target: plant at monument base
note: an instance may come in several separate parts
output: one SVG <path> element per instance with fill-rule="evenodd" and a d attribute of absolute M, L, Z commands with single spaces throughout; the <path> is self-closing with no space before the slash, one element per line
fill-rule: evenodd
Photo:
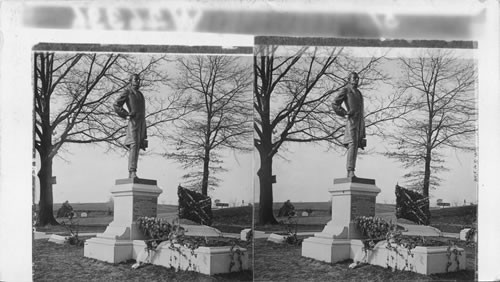
<path fill-rule="evenodd" d="M 243 270 L 242 257 L 243 253 L 239 247 L 243 246 L 245 247 L 252 242 L 245 242 L 238 239 L 231 238 L 217 237 L 212 238 L 208 237 L 192 236 L 186 236 L 184 228 L 180 226 L 179 222 L 175 223 L 175 221 L 171 224 L 165 219 L 149 217 L 139 217 L 137 221 L 139 228 L 147 238 L 145 239 L 147 255 L 143 260 L 150 263 L 152 259 L 152 252 L 156 252 L 160 246 L 165 246 L 178 254 L 188 261 L 188 266 L 186 270 L 196 270 L 196 265 L 192 263 L 191 258 L 196 258 L 195 250 L 200 247 L 212 247 L 231 246 L 230 251 L 231 260 L 230 267 L 230 271 L 238 262 L 240 266 L 240 270 Z M 142 261 L 133 265 L 133 269 L 140 267 Z M 191 256 L 187 256 L 186 247 L 189 251 Z"/>
<path fill-rule="evenodd" d="M 173 244 L 178 244 L 193 250 L 201 246 L 213 247 L 218 246 L 241 245 L 245 245 L 246 243 L 238 239 L 227 238 L 191 236 L 186 236 L 184 228 L 178 223 L 173 222 L 171 225 L 166 219 L 151 217 L 138 217 L 137 222 L 141 231 L 146 237 L 145 241 L 147 245 L 157 246 L 162 242 L 169 241 Z"/>
<path fill-rule="evenodd" d="M 378 242 L 386 239 L 388 232 L 396 227 L 392 224 L 387 222 L 381 218 L 377 218 L 364 216 L 358 216 L 353 220 L 356 226 L 363 236 L 368 237 L 368 239 L 362 240 L 365 250 L 371 250 L 375 245 Z"/>
<path fill-rule="evenodd" d="M 279 234 L 285 236 L 285 242 L 288 244 L 298 246 L 296 245 L 301 245 L 302 241 L 302 239 L 298 239 L 297 234 L 297 229 L 298 221 L 294 219 L 292 215 L 289 215 L 287 220 L 283 222 L 284 221 L 280 222 L 285 225 L 285 232 Z"/>
<path fill-rule="evenodd" d="M 473 241 L 474 237 L 476 234 L 476 229 L 474 228 L 470 228 L 467 232 L 465 236 L 467 242 L 468 241 Z"/>
<path fill-rule="evenodd" d="M 230 250 L 231 254 L 231 261 L 229 265 L 229 271 L 230 273 L 232 269 L 236 263 L 236 261 L 238 262 L 239 266 L 240 266 L 239 271 L 243 271 L 243 264 L 242 257 L 243 253 L 240 248 L 235 248 L 236 244 L 232 245 Z"/>
<path fill-rule="evenodd" d="M 178 225 L 172 225 L 165 219 L 153 217 L 138 217 L 137 221 L 139 228 L 147 238 L 144 242 L 146 243 L 146 247 L 148 251 L 152 250 L 156 250 L 156 247 L 162 242 L 168 240 L 172 240 L 176 238 L 179 234 L 184 232 L 183 228 Z"/>
<path fill-rule="evenodd" d="M 73 220 L 74 212 L 70 212 L 68 216 L 68 222 L 70 223 L 62 222 L 61 221 L 61 225 L 67 229 L 69 233 L 69 235 L 67 238 L 66 242 L 70 244 L 71 245 L 79 246 L 83 246 L 84 242 L 84 241 L 79 238 L 79 226 L 78 222 Z"/>
<path fill-rule="evenodd" d="M 450 244 L 447 249 L 447 259 L 448 259 L 446 271 L 449 272 L 452 264 L 452 260 L 451 256 L 454 254 L 455 261 L 457 266 L 456 270 L 457 272 L 460 268 L 460 263 L 458 257 L 464 254 L 460 251 L 458 249 L 455 244 L 450 241 Z"/>

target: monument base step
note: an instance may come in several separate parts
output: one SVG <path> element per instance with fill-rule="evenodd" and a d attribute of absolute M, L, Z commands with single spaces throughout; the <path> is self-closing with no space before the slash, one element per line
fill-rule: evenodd
<path fill-rule="evenodd" d="M 247 250 L 243 248 L 227 246 L 219 247 L 199 247 L 193 250 L 178 244 L 173 244 L 168 241 L 163 242 L 157 247 L 155 251 L 150 251 L 147 254 L 146 245 L 143 240 L 134 240 L 133 245 L 132 258 L 139 262 L 144 262 L 185 271 L 193 271 L 209 275 L 242 271 L 249 269 L 249 260 Z"/>
<path fill-rule="evenodd" d="M 66 243 L 66 242 L 68 238 L 67 236 L 62 236 L 55 234 L 51 234 L 53 235 L 50 235 L 48 242 L 52 242 L 58 244 L 62 244 Z"/>
<path fill-rule="evenodd" d="M 302 245 L 302 256 L 322 261 L 329 263 L 334 263 L 346 260 L 351 258 L 350 250 L 351 240 L 345 239 L 336 239 L 316 237 L 310 237 L 303 240 Z"/>
<path fill-rule="evenodd" d="M 132 259 L 132 248 L 133 244 L 132 240 L 121 240 L 101 238 L 95 237 L 97 238 L 92 238 L 85 241 L 84 250 L 84 257 L 86 257 L 108 262 L 111 263 L 118 263 L 126 261 Z"/>
<path fill-rule="evenodd" d="M 443 246 L 430 247 L 418 246 L 410 250 L 402 247 L 394 245 L 388 248 L 386 241 L 381 241 L 371 250 L 364 251 L 363 241 L 355 239 L 350 240 L 340 239 L 331 239 L 315 237 L 311 237 L 304 240 L 302 244 L 302 256 L 330 263 L 334 263 L 349 259 L 353 259 L 355 263 L 366 263 L 385 267 L 389 267 L 396 270 L 410 271 L 427 275 L 438 273 L 444 273 L 464 270 L 466 267 L 466 254 L 463 248 Z"/>

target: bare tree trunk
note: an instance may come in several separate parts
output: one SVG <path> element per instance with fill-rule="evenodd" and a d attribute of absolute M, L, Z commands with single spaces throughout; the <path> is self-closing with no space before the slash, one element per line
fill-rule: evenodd
<path fill-rule="evenodd" d="M 210 151 L 207 149 L 205 149 L 205 153 L 203 167 L 203 171 L 202 186 L 201 193 L 205 196 L 209 195 L 208 194 L 208 187 L 209 171 L 210 155 Z"/>
<path fill-rule="evenodd" d="M 47 156 L 41 155 L 41 161 L 42 159 L 41 167 L 38 173 L 38 177 L 40 182 L 40 188 L 39 211 L 39 226 L 54 225 L 59 225 L 59 224 L 54 217 L 53 213 L 53 209 L 52 170 L 52 159 Z"/>
<path fill-rule="evenodd" d="M 276 224 L 278 223 L 274 216 L 273 209 L 273 199 L 272 162 L 272 158 L 268 157 L 268 152 L 261 152 L 260 155 L 261 162 L 260 167 L 258 173 L 260 185 L 259 214 L 259 224 Z"/>
<path fill-rule="evenodd" d="M 422 193 L 424 197 L 429 197 L 430 180 L 431 172 L 431 154 L 430 150 L 427 150 L 425 160 L 424 171 L 423 188 Z"/>

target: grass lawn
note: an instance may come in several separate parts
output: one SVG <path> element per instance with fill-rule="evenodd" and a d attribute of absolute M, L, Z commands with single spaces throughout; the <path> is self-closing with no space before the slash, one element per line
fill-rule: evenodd
<path fill-rule="evenodd" d="M 347 267 L 352 261 L 330 264 L 301 257 L 301 246 L 280 245 L 261 239 L 255 240 L 254 250 L 253 271 L 220 275 L 209 276 L 193 272 L 176 271 L 159 266 L 148 265 L 135 270 L 130 269 L 134 261 L 114 265 L 83 257 L 83 247 L 78 247 L 67 245 L 59 245 L 42 240 L 34 240 L 33 249 L 33 280 L 38 281 L 251 281 L 254 274 L 256 281 L 397 281 L 405 280 L 420 281 L 457 280 L 475 280 L 476 249 L 466 245 L 463 241 L 456 244 L 466 249 L 467 270 L 459 272 L 427 276 L 410 272 L 394 271 L 373 265 L 365 265 L 353 270 Z M 213 210 L 214 220 L 213 226 L 224 232 L 238 233 L 244 228 L 249 228 L 252 224 L 252 207 L 238 207 Z M 298 232 L 322 230 L 325 223 L 331 219 L 328 210 L 321 210 L 316 206 L 317 210 L 309 217 L 296 217 Z M 80 225 L 79 232 L 91 232 L 102 233 L 112 219 L 111 215 L 77 219 Z M 442 230 L 446 232 L 458 232 L 458 228 L 467 223 L 463 215 L 453 215 L 443 214 L 433 219 L 434 223 L 454 231 Z M 268 231 L 286 231 L 286 224 L 272 225 L 257 226 L 257 230 Z M 51 233 L 59 233 L 67 230 L 62 226 L 40 227 L 36 230 Z M 176 213 L 176 206 L 164 206 L 158 208 L 162 213 L 171 215 Z M 392 212 L 395 206 L 377 204 L 377 212 Z M 311 208 L 311 204 L 303 203 L 302 208 Z M 252 257 L 252 246 L 248 247 L 250 258 Z M 286 221 L 287 217 L 277 219 Z"/>
<path fill-rule="evenodd" d="M 248 228 L 252 227 L 252 206 L 244 206 L 242 207 L 236 207 L 220 209 L 212 209 L 213 217 L 213 222 L 212 227 L 216 228 L 222 232 L 233 233 L 240 233 L 242 229 Z"/>
<path fill-rule="evenodd" d="M 348 269 L 351 260 L 334 264 L 330 264 L 303 257 L 301 255 L 301 247 L 282 244 L 277 244 L 261 239 L 256 239 L 254 247 L 255 253 L 254 268 L 255 280 L 258 281 L 404 281 L 410 280 L 415 281 L 469 280 L 475 280 L 475 274 L 474 268 L 475 264 L 475 256 L 467 250 L 467 270 L 458 272 L 428 276 L 411 272 L 401 271 L 394 271 L 377 266 L 369 265 L 364 265 L 355 269 Z"/>
<path fill-rule="evenodd" d="M 160 266 L 148 265 L 135 270 L 130 269 L 135 261 L 115 265 L 83 257 L 83 246 L 79 247 L 68 245 L 61 245 L 49 243 L 46 239 L 34 240 L 33 249 L 33 281 L 40 281 L 252 281 L 252 271 L 218 275 L 212 277 L 194 272 L 177 271 Z M 246 226 L 250 227 L 252 222 L 251 207 L 243 207 L 239 208 L 230 208 L 222 210 L 214 210 L 214 226 L 224 232 L 231 232 L 238 233 Z M 90 232 L 102 233 L 113 217 L 106 217 L 80 218 L 76 219 L 79 223 L 79 233 Z M 59 233 L 67 231 L 64 226 L 37 227 L 37 231 L 52 233 Z M 252 255 L 252 245 L 244 246 L 249 252 L 250 262 Z M 176 213 L 172 207 L 170 211 Z M 169 212 L 168 208 L 163 212 Z M 61 222 L 65 219 L 57 219 Z"/>
<path fill-rule="evenodd" d="M 68 231 L 69 230 L 65 227 L 61 225 L 57 226 L 53 226 L 37 227 L 36 230 L 40 232 L 44 232 L 50 234 L 54 233 L 57 234 L 67 233 Z M 78 228 L 78 232 L 81 233 L 102 233 L 106 230 L 106 226 L 86 226 L 80 225 Z"/>
<path fill-rule="evenodd" d="M 151 265 L 147 265 L 135 270 L 131 269 L 134 261 L 117 264 L 112 264 L 83 257 L 83 247 L 78 247 L 65 244 L 65 245 L 54 244 L 42 239 L 34 241 L 33 250 L 33 281 L 149 281 L 252 281 L 252 271 L 247 271 L 236 273 L 216 275 L 212 277 L 194 272 L 178 271 L 159 266 Z M 249 249 L 249 254 L 251 258 L 251 249 Z"/>

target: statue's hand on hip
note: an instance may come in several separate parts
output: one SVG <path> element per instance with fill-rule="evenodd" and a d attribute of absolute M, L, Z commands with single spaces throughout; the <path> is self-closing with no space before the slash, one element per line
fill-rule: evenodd
<path fill-rule="evenodd" d="M 356 116 L 357 113 L 355 111 L 351 110 L 349 110 L 346 115 L 347 119 L 348 118 Z"/>

